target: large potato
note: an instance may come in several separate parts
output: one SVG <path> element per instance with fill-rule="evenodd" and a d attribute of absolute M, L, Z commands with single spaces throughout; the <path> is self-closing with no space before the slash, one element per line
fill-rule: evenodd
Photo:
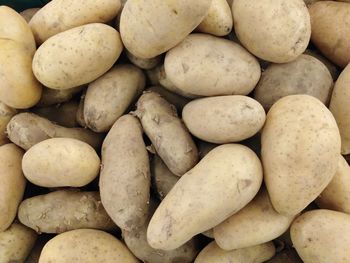
<path fill-rule="evenodd" d="M 9 122 L 14 115 L 16 114 L 16 110 L 9 107 L 0 101 L 0 146 L 4 145 L 4 144 L 8 143 L 8 141 L 6 127 Z"/>
<path fill-rule="evenodd" d="M 236 34 L 241 43 L 252 53 L 261 59 L 277 63 L 284 63 L 292 61 L 305 51 L 310 39 L 311 31 L 310 16 L 303 0 L 262 0 L 258 1 L 254 0 L 235 0 L 232 7 L 234 26 Z"/>
<path fill-rule="evenodd" d="M 37 79 L 46 86 L 53 89 L 66 89 L 71 88 L 88 83 L 98 78 L 110 69 L 116 61 L 121 53 L 123 46 L 118 32 L 113 28 L 104 24 L 96 23 L 86 25 L 70 29 L 54 36 L 49 39 L 39 47 L 33 58 L 33 72 Z"/>
<path fill-rule="evenodd" d="M 42 107 L 47 106 L 51 106 L 60 103 L 66 102 L 70 100 L 74 95 L 80 92 L 83 88 L 83 86 L 79 86 L 70 89 L 58 90 L 48 88 L 44 87 L 42 91 L 42 95 L 39 101 L 36 105 L 37 106 Z"/>
<path fill-rule="evenodd" d="M 128 0 L 125 5 L 122 12 L 120 22 L 120 31 L 123 42 L 126 48 L 134 55 L 141 58 L 152 58 L 169 50 L 180 42 L 197 27 L 207 14 L 212 0 L 191 1 L 183 0 L 174 1 L 172 0 Z"/>
<path fill-rule="evenodd" d="M 41 8 L 28 8 L 30 9 L 26 9 L 21 12 L 20 11 L 20 15 L 24 18 L 27 23 L 29 23 L 32 18 L 40 9 Z"/>
<path fill-rule="evenodd" d="M 268 113 L 261 139 L 262 145 L 262 160 L 264 168 L 264 179 L 273 205 L 277 212 L 288 215 L 295 215 L 299 213 L 319 195 L 324 190 L 331 180 L 337 170 L 340 150 L 340 138 L 339 131 L 333 116 L 329 110 L 317 99 L 308 95 L 291 95 L 281 99 L 274 104 Z"/>
<path fill-rule="evenodd" d="M 166 55 L 164 65 L 166 74 L 170 81 L 179 89 L 184 92 L 200 96 L 233 95 L 247 95 L 253 90 L 261 75 L 259 62 L 253 56 L 242 47 L 232 41 L 204 34 L 191 34 L 177 46 L 169 51 Z"/>
<path fill-rule="evenodd" d="M 233 214 L 242 209 L 245 205 L 251 201 L 258 191 L 262 182 L 262 168 L 259 160 L 252 150 L 242 145 L 236 144 L 226 144 L 215 148 L 210 152 L 192 169 L 184 175 L 179 180 L 158 207 L 150 222 L 147 233 L 148 242 L 153 248 L 167 250 L 175 249 L 184 244 L 194 236 L 211 228 L 217 225 Z"/>
<path fill-rule="evenodd" d="M 28 150 L 23 157 L 22 165 L 23 173 L 28 180 L 34 184 L 45 187 L 64 187 L 62 186 L 78 187 L 83 186 L 91 182 L 98 175 L 100 166 L 100 160 L 94 149 L 88 144 L 78 140 L 70 138 L 53 138 L 41 142 L 35 145 Z"/>
<path fill-rule="evenodd" d="M 265 121 L 265 112 L 262 106 L 256 101 L 250 97 L 238 95 L 233 95 L 231 96 L 222 96 L 199 99 L 189 102 L 184 108 L 182 114 L 183 119 L 186 126 L 192 134 L 202 140 L 218 144 L 241 141 L 250 137 L 257 133 L 262 127 Z"/>

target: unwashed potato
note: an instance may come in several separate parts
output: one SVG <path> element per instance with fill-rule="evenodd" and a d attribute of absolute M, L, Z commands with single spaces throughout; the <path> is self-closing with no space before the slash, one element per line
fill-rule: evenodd
<path fill-rule="evenodd" d="M 211 4 L 211 0 L 192 1 L 182 0 L 177 1 L 169 0 L 155 0 L 150 2 L 146 0 L 128 0 L 124 6 L 120 21 L 120 31 L 123 42 L 127 50 L 136 56 L 142 58 L 152 58 L 165 52 L 177 45 L 179 43 L 198 26 L 207 14 Z"/>
<path fill-rule="evenodd" d="M 305 51 L 310 39 L 311 31 L 310 16 L 303 0 L 261 0 L 257 2 L 256 0 L 234 0 L 232 8 L 235 32 L 241 43 L 252 53 L 256 56 L 264 60 L 276 63 L 286 63 L 294 60 Z"/>
<path fill-rule="evenodd" d="M 62 187 L 66 186 L 73 187 L 80 187 L 86 185 L 96 178 L 100 169 L 100 160 L 94 149 L 86 143 L 76 139 L 68 138 L 52 138 L 47 140 L 40 142 L 29 149 L 23 157 L 22 165 L 23 173 L 28 180 L 34 184 L 45 187 Z"/>
<path fill-rule="evenodd" d="M 62 90 L 57 90 L 44 87 L 42 91 L 42 95 L 39 101 L 39 102 L 35 105 L 39 107 L 51 106 L 60 103 L 66 102 L 70 100 L 74 95 L 80 92 L 83 88 L 82 86 L 79 86 L 74 88 Z"/>
<path fill-rule="evenodd" d="M 261 137 L 262 147 L 262 160 L 264 168 L 264 180 L 267 187 L 272 204 L 277 212 L 287 215 L 295 215 L 299 213 L 319 195 L 331 181 L 337 169 L 340 150 L 340 137 L 338 128 L 334 118 L 330 111 L 317 99 L 308 95 L 291 95 L 281 99 L 274 104 L 268 113 Z"/>
<path fill-rule="evenodd" d="M 238 44 L 229 40 L 205 34 L 191 34 L 182 41 L 179 45 L 167 52 L 164 63 L 165 71 L 168 78 L 177 88 L 186 93 L 202 96 L 233 95 L 247 95 L 253 90 L 261 75 L 260 66 L 257 60 L 251 54 Z"/>
<path fill-rule="evenodd" d="M 83 263 L 135 263 L 139 262 L 124 245 L 124 244 L 113 236 L 103 231 L 90 229 L 77 229 L 79 230 L 74 230 L 60 234 L 51 239 L 44 247 L 40 256 L 39 263 L 49 263 L 53 262 L 58 263 L 85 262 Z"/>
<path fill-rule="evenodd" d="M 142 69 L 151 69 L 157 66 L 161 61 L 162 56 L 157 56 L 153 58 L 141 58 L 137 57 L 131 53 L 127 50 L 126 49 L 126 54 L 131 63 L 132 63 L 136 66 Z"/>
<path fill-rule="evenodd" d="M 110 21 L 117 15 L 121 5 L 120 0 L 106 0 L 102 1 L 86 0 L 77 0 L 73 1 L 69 0 L 53 0 L 47 4 L 36 13 L 30 22 L 30 26 L 34 34 L 36 40 L 38 44 L 42 44 L 47 39 L 61 32 L 66 31 L 72 28 L 91 23 L 102 23 Z"/>
<path fill-rule="evenodd" d="M 41 8 L 30 8 L 25 10 L 21 12 L 20 11 L 20 15 L 24 18 L 27 23 L 29 23 L 32 18 L 40 9 Z"/>
<path fill-rule="evenodd" d="M 1 146 L 9 142 L 9 141 L 7 137 L 6 127 L 9 122 L 14 115 L 16 114 L 16 110 L 14 109 L 9 107 L 0 101 L 0 146 Z"/>
<path fill-rule="evenodd" d="M 170 103 L 175 106 L 178 111 L 178 112 L 182 112 L 182 110 L 185 106 L 190 100 L 191 99 L 189 99 L 171 91 L 161 86 L 157 85 L 158 86 L 153 86 L 148 88 L 147 90 L 155 92 L 159 94 L 164 98 Z"/>
<path fill-rule="evenodd" d="M 321 53 L 317 50 L 313 49 L 308 49 L 303 53 L 305 54 L 314 57 L 320 61 L 325 65 L 332 76 L 334 81 L 335 80 L 338 78 L 338 77 L 340 73 L 338 67 Z"/>
<path fill-rule="evenodd" d="M 53 89 L 68 89 L 91 82 L 101 76 L 111 68 L 121 54 L 123 47 L 119 34 L 115 29 L 107 25 L 99 23 L 94 23 L 73 28 L 55 35 L 43 43 L 38 49 L 33 58 L 33 72 L 37 79 L 46 86 Z"/>
<path fill-rule="evenodd" d="M 241 209 L 254 198 L 259 189 L 262 182 L 262 168 L 259 160 L 252 150 L 242 145 L 236 144 L 227 144 L 216 147 L 210 152 L 192 169 L 182 176 L 158 207 L 152 218 L 148 227 L 147 236 L 148 242 L 153 248 L 167 250 L 178 248 L 196 235 L 210 229 Z"/>

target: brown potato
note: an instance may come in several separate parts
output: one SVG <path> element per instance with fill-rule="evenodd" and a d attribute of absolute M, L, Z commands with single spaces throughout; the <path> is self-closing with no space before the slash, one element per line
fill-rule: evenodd
<path fill-rule="evenodd" d="M 10 107 L 9 107 L 0 101 L 0 146 L 1 146 L 9 142 L 7 135 L 6 127 L 8 123 L 11 119 L 16 113 L 16 110 Z"/>
<path fill-rule="evenodd" d="M 74 88 L 62 90 L 56 90 L 44 87 L 42 91 L 42 95 L 40 101 L 35 105 L 39 107 L 51 106 L 60 103 L 66 102 L 70 100 L 74 95 L 78 93 L 84 88 L 83 86 L 79 86 Z"/>

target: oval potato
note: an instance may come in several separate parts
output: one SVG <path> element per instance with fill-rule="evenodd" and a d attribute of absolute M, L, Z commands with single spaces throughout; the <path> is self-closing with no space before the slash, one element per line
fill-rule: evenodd
<path fill-rule="evenodd" d="M 7 137 L 7 133 L 6 129 L 7 125 L 11 119 L 16 113 L 16 110 L 12 108 L 9 107 L 0 101 L 0 146 L 1 146 L 9 142 L 8 138 Z"/>

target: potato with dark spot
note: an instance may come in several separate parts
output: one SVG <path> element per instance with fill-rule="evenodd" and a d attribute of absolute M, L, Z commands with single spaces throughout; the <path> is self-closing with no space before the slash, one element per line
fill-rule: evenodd
<path fill-rule="evenodd" d="M 40 101 L 35 105 L 39 107 L 51 106 L 60 103 L 66 102 L 72 99 L 73 96 L 78 93 L 83 89 L 83 86 L 79 86 L 73 88 L 62 90 L 56 90 L 44 87 L 42 91 L 42 95 Z"/>
<path fill-rule="evenodd" d="M 16 110 L 12 108 L 9 107 L 0 101 L 0 146 L 1 146 L 9 142 L 8 138 L 7 137 L 7 133 L 6 129 L 7 125 L 11 119 L 16 113 Z"/>

